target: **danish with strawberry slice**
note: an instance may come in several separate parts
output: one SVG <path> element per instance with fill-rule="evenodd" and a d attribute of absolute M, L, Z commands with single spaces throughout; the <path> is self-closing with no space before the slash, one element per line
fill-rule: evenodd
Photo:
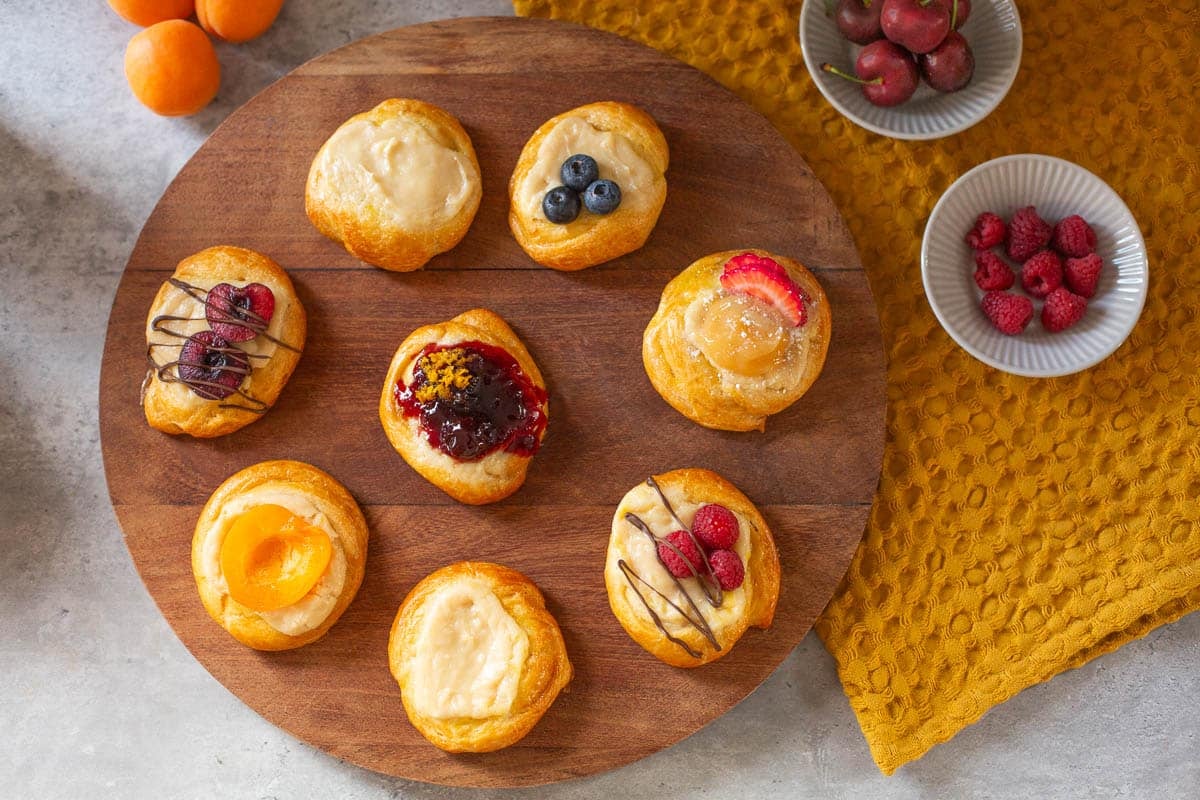
<path fill-rule="evenodd" d="M 258 650 L 288 650 L 313 642 L 325 634 L 352 602 L 364 575 L 368 536 L 367 524 L 355 500 L 341 484 L 318 468 L 296 461 L 268 461 L 245 468 L 223 482 L 206 503 L 195 526 L 192 544 L 192 570 L 202 602 L 209 615 L 241 643 Z"/>
<path fill-rule="evenodd" d="M 676 410 L 705 427 L 733 431 L 764 430 L 766 418 L 789 407 L 809 389 L 823 368 L 831 334 L 831 318 L 828 300 L 816 277 L 797 261 L 758 250 L 721 252 L 699 259 L 674 278 L 664 289 L 658 309 L 643 335 L 643 364 L 654 388 Z"/>
<path fill-rule="evenodd" d="M 780 587 L 780 564 L 771 531 L 753 503 L 726 479 L 706 469 L 680 469 L 652 477 L 630 490 L 622 499 L 614 515 L 605 568 L 605 581 L 610 607 L 625 631 L 642 647 L 668 665 L 694 668 L 725 656 L 749 627 L 767 628 L 773 620 Z"/>
<path fill-rule="evenodd" d="M 219 245 L 185 258 L 162 286 L 151 305 L 146 324 L 148 371 L 143 383 L 141 401 L 149 425 L 166 433 L 210 437 L 231 433 L 260 418 L 274 404 L 298 362 L 306 337 L 306 313 L 286 272 L 267 256 L 243 248 Z"/>

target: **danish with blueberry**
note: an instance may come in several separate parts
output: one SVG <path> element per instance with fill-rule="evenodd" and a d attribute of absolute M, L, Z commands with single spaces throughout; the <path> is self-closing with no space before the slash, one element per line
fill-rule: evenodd
<path fill-rule="evenodd" d="M 166 433 L 210 437 L 228 434 L 260 418 L 274 404 L 298 362 L 306 337 L 306 313 L 286 272 L 271 259 L 255 251 L 223 245 L 203 250 L 183 260 L 157 293 L 147 317 L 146 334 L 149 368 L 143 384 L 141 402 L 149 425 Z"/>
<path fill-rule="evenodd" d="M 344 122 L 321 147 L 311 165 L 305 193 L 306 214 L 317 229 L 361 260 L 389 271 L 419 270 L 430 258 L 453 248 L 465 236 L 478 209 L 482 191 L 479 165 L 469 136 L 455 117 L 433 104 L 411 99 L 390 99 Z"/>
<path fill-rule="evenodd" d="M 388 647 L 388 665 L 399 686 L 407 716 L 420 733 L 435 746 L 450 752 L 488 752 L 510 746 L 530 732 L 574 675 L 562 634 L 536 585 L 519 572 L 496 564 L 477 562 L 460 562 L 435 571 L 417 584 L 403 601 L 392 626 Z"/>
<path fill-rule="evenodd" d="M 750 500 L 721 476 L 705 469 L 682 469 L 655 476 L 630 490 L 620 502 L 613 519 L 605 569 L 605 582 L 611 609 L 624 629 L 639 645 L 664 662 L 678 667 L 697 667 L 726 655 L 749 627 L 768 628 L 773 619 L 780 586 L 780 567 L 774 540 L 765 521 Z"/>
<path fill-rule="evenodd" d="M 580 270 L 640 249 L 652 232 L 666 198 L 667 143 L 656 123 L 647 113 L 634 106 L 617 102 L 601 102 L 586 105 L 556 116 L 538 128 L 523 149 L 510 182 L 510 228 L 521 247 L 538 263 L 560 270 Z"/>
<path fill-rule="evenodd" d="M 379 416 L 389 441 L 406 462 L 422 476 L 460 502 L 471 504 L 493 503 L 510 495 L 523 485 L 530 461 L 541 445 L 549 416 L 548 395 L 542 375 L 522 342 L 504 320 L 487 309 L 473 309 L 443 323 L 419 327 L 402 342 L 393 357 L 380 397 Z"/>
<path fill-rule="evenodd" d="M 206 503 L 195 526 L 192 544 L 192 568 L 202 603 L 210 616 L 240 642 L 255 649 L 276 651 L 298 648 L 322 637 L 350 605 L 363 579 L 368 539 L 368 526 L 355 500 L 344 487 L 325 472 L 297 461 L 268 461 L 243 469 L 221 484 Z"/>
<path fill-rule="evenodd" d="M 816 277 L 797 261 L 759 250 L 722 252 L 703 257 L 685 269 L 665 287 L 657 311 L 645 329 L 643 339 L 643 365 L 655 389 L 676 410 L 705 427 L 734 431 L 764 430 L 766 418 L 787 408 L 807 392 L 823 368 L 832 331 L 829 302 Z"/>

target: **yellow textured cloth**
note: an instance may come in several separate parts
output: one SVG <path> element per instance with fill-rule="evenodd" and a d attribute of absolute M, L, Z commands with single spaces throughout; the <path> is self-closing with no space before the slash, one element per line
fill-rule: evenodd
<path fill-rule="evenodd" d="M 800 3 L 757 0 L 515 0 L 518 13 L 579 21 L 644 42 L 702 69 L 750 102 L 785 134 L 828 188 L 853 233 L 874 289 L 889 359 L 888 434 L 879 492 L 864 539 L 845 580 L 816 627 L 831 653 L 875 759 L 885 774 L 918 757 L 1020 690 L 1087 661 L 1200 606 L 1200 196 L 1200 10 L 1195 0 L 1019 2 L 1025 39 L 1022 68 L 1007 99 L 989 118 L 963 134 L 935 142 L 904 142 L 871 135 L 840 116 L 818 93 L 803 64 L 797 33 Z M 1150 295 L 1140 322 L 1127 343 L 1100 366 L 1074 377 L 1041 381 L 1008 376 L 976 362 L 942 332 L 922 294 L 918 253 L 925 221 L 939 195 L 965 170 L 990 158 L 1019 152 L 1042 152 L 1077 162 L 1107 180 L 1129 205 L 1144 231 L 1150 254 Z"/>

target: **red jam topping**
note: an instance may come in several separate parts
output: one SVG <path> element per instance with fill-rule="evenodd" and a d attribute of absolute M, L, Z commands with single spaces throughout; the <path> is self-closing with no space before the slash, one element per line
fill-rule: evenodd
<path fill-rule="evenodd" d="M 405 417 L 418 417 L 420 426 L 431 446 L 460 461 L 477 460 L 499 450 L 530 457 L 537 452 L 547 421 L 545 410 L 548 394 L 532 382 L 512 356 L 502 348 L 476 341 L 449 345 L 429 345 L 418 355 L 410 386 L 398 381 L 394 392 L 397 403 Z"/>

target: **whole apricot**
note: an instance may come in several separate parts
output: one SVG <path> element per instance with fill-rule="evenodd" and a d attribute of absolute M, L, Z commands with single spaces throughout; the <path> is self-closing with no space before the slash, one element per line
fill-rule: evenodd
<path fill-rule="evenodd" d="M 135 35 L 128 44 L 124 61 L 126 77 L 135 96 L 155 113 L 167 116 L 177 116 L 195 113 L 207 105 L 217 93 L 220 82 L 220 67 L 213 45 L 203 31 L 193 23 L 182 20 L 168 20 L 153 25 Z"/>
<path fill-rule="evenodd" d="M 284 0 L 195 0 L 197 17 L 202 27 L 210 34 L 232 43 L 244 42 L 260 36 L 270 28 L 282 8 Z"/>
<path fill-rule="evenodd" d="M 134 24 L 145 27 L 170 19 L 187 19 L 194 11 L 195 0 L 108 0 L 109 4 L 116 13 L 126 20 Z"/>

